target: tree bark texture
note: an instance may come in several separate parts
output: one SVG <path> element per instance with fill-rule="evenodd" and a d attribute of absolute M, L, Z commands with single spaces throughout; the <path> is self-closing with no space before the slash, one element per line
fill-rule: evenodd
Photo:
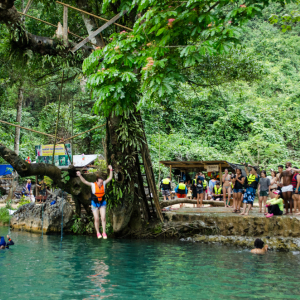
<path fill-rule="evenodd" d="M 19 88 L 18 100 L 17 107 L 17 111 L 16 122 L 17 124 L 21 125 L 22 112 L 23 98 L 23 87 Z M 19 154 L 20 134 L 20 129 L 21 128 L 17 127 L 15 129 L 15 138 L 14 147 L 14 151 L 18 156 Z"/>
<path fill-rule="evenodd" d="M 132 115 L 126 122 L 121 116 L 109 116 L 107 124 L 107 134 L 106 138 L 107 150 L 107 163 L 113 165 L 115 172 L 114 184 L 108 187 L 107 192 L 108 201 L 112 204 L 111 215 L 114 232 L 117 234 L 124 234 L 124 232 L 141 228 L 142 224 L 141 211 L 143 214 L 146 199 L 139 192 L 144 190 L 143 183 L 139 176 L 140 172 L 140 166 L 137 157 L 137 151 L 136 147 L 120 139 L 119 134 L 119 129 L 122 121 L 128 124 L 134 120 Z M 148 217 L 144 214 L 145 219 Z M 125 143 L 126 147 L 123 149 Z M 128 134 L 130 140 L 130 134 Z M 115 199 L 119 196 L 119 199 Z"/>

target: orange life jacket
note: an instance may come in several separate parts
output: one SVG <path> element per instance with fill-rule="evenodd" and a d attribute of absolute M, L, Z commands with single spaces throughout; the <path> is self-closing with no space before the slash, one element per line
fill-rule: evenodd
<path fill-rule="evenodd" d="M 101 184 L 103 185 L 99 188 L 97 184 L 98 183 L 94 183 L 95 187 L 95 195 L 98 199 L 98 200 L 100 203 L 103 199 L 104 193 L 105 195 L 104 184 Z"/>

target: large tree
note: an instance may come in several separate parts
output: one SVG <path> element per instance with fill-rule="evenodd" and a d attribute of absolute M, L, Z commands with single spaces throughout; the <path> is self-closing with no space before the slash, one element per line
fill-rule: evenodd
<path fill-rule="evenodd" d="M 142 104 L 148 104 L 174 98 L 183 84 L 205 86 L 216 85 L 227 80 L 256 77 L 251 59 L 245 56 L 240 60 L 235 59 L 240 56 L 240 50 L 234 47 L 242 34 L 241 25 L 261 12 L 264 7 L 269 4 L 269 0 L 261 1 L 250 0 L 244 2 L 227 0 L 217 1 L 194 0 L 181 2 L 175 1 L 120 1 L 99 2 L 103 13 L 110 15 L 117 12 L 127 10 L 126 16 L 120 20 L 122 24 L 134 27 L 132 32 L 116 30 L 109 38 L 104 36 L 106 46 L 91 53 L 83 63 L 83 72 L 88 78 L 88 85 L 92 90 L 95 101 L 94 110 L 107 118 L 107 161 L 113 165 L 117 175 L 114 182 L 107 190 L 115 232 L 121 232 L 130 228 L 136 229 L 141 225 L 140 206 L 144 195 L 138 192 L 144 188 L 140 177 L 140 160 L 145 158 L 147 147 L 141 117 L 138 111 Z M 21 49 L 30 49 L 41 54 L 68 56 L 68 48 L 56 47 L 58 41 L 46 38 L 37 37 L 26 31 L 17 12 L 13 5 L 15 1 L 0 0 L 0 22 L 6 24 L 10 31 L 14 33 L 12 40 L 13 44 Z M 46 165 L 28 166 L 21 161 L 3 145 L 0 154 L 15 167 L 21 176 L 35 174 L 48 175 L 60 186 L 74 195 L 81 201 L 80 197 L 86 198 L 83 194 L 73 171 L 69 171 L 70 179 L 67 187 L 61 183 L 61 173 L 55 167 Z M 81 1 L 77 2 L 88 9 L 95 6 L 93 1 Z M 235 69 L 229 67 L 233 61 L 239 67 Z M 83 203 L 89 203 L 87 198 Z M 284 4 L 283 0 L 277 2 Z"/>

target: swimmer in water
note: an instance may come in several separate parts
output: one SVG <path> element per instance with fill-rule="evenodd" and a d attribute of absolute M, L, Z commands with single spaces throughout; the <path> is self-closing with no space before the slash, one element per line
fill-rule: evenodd
<path fill-rule="evenodd" d="M 252 248 L 251 253 L 258 254 L 265 254 L 267 252 L 268 246 L 269 245 L 265 245 L 264 247 L 264 242 L 260 239 L 259 238 L 255 240 L 254 245 L 255 249 L 253 249 Z"/>
<path fill-rule="evenodd" d="M 9 249 L 10 244 L 11 245 L 14 245 L 14 243 L 10 238 L 8 234 L 7 236 L 8 241 L 6 244 L 4 237 L 2 236 L 0 236 L 0 249 Z"/>

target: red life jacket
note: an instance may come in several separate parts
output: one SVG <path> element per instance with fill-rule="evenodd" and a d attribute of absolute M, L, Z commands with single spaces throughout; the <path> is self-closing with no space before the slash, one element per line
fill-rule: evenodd
<path fill-rule="evenodd" d="M 97 184 L 98 183 L 94 183 L 95 187 L 95 194 L 98 199 L 98 200 L 100 203 L 103 199 L 103 197 L 105 193 L 104 186 L 104 184 L 101 184 L 103 185 L 99 188 Z"/>
<path fill-rule="evenodd" d="M 292 179 L 291 185 L 292 183 L 294 189 L 295 188 L 297 187 L 297 177 L 299 174 L 300 173 L 295 173 Z"/>

